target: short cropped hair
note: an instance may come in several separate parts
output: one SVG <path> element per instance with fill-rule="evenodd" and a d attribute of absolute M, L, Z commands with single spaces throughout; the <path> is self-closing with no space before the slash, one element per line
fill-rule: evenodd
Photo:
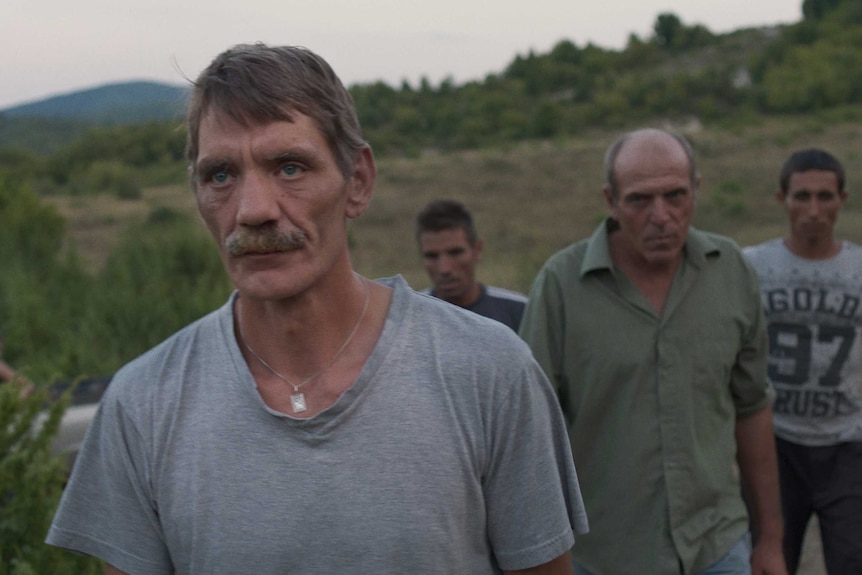
<path fill-rule="evenodd" d="M 828 152 L 817 148 L 810 148 L 794 152 L 784 163 L 779 174 L 779 181 L 782 194 L 786 195 L 789 189 L 789 184 L 791 177 L 794 173 L 800 173 L 813 170 L 834 172 L 838 182 L 838 191 L 843 193 L 845 184 L 845 172 L 842 163 Z"/>
<path fill-rule="evenodd" d="M 246 126 L 277 121 L 292 121 L 296 112 L 310 117 L 324 136 L 345 179 L 351 178 L 357 153 L 369 144 L 363 139 L 352 97 L 327 62 L 319 56 L 307 49 L 293 46 L 271 47 L 261 43 L 236 45 L 217 56 L 192 85 L 187 115 L 188 131 L 186 153 L 194 181 L 194 165 L 198 158 L 200 126 L 204 115 L 213 109 Z"/>
<path fill-rule="evenodd" d="M 438 232 L 453 229 L 463 229 L 470 245 L 475 247 L 478 237 L 471 213 L 461 202 L 449 199 L 441 199 L 430 202 L 420 211 L 416 218 L 415 234 L 418 242 L 422 233 L 429 232 Z"/>
<path fill-rule="evenodd" d="M 618 196 L 618 183 L 615 170 L 617 158 L 624 145 L 633 135 L 641 130 L 633 132 L 629 132 L 621 136 L 610 145 L 606 152 L 604 159 L 604 168 L 606 176 L 606 182 L 611 194 L 615 200 Z M 695 187 L 697 182 L 697 170 L 694 152 L 689 142 L 681 135 L 665 130 L 657 129 L 656 131 L 664 133 L 673 138 L 683 149 L 689 164 L 689 175 L 692 187 Z"/>

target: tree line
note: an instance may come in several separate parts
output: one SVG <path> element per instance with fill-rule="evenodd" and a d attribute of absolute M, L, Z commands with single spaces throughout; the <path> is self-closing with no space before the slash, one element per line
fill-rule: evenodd
<path fill-rule="evenodd" d="M 837 112 L 839 119 L 856 113 L 850 107 L 862 101 L 862 4 L 852 0 L 805 0 L 802 21 L 785 27 L 741 30 L 717 36 L 702 25 L 687 25 L 672 13 L 659 14 L 647 39 L 631 34 L 624 50 L 608 50 L 591 44 L 581 47 L 567 40 L 559 41 L 548 54 L 518 55 L 502 73 L 488 75 L 484 80 L 458 86 L 446 79 L 434 88 L 425 79 L 415 87 L 403 82 L 398 90 L 382 82 L 351 88 L 367 135 L 378 152 L 410 153 L 429 148 L 446 150 L 495 145 L 522 139 L 567 137 L 591 127 L 614 127 L 661 118 L 677 119 L 696 116 L 701 122 L 749 123 L 761 115 Z"/>
<path fill-rule="evenodd" d="M 581 46 L 564 39 L 547 53 L 519 55 L 501 72 L 487 75 L 483 80 L 458 85 L 448 78 L 433 86 L 427 79 L 394 87 L 383 81 L 350 87 L 366 136 L 378 154 L 413 156 L 426 150 L 455 150 L 500 145 L 528 139 L 566 138 L 593 127 L 612 128 L 652 121 L 657 118 L 675 120 L 695 118 L 703 123 L 748 124 L 765 115 L 814 114 L 838 121 L 859 120 L 858 104 L 862 103 L 862 4 L 854 0 L 803 0 L 803 20 L 790 26 L 744 29 L 718 36 L 701 24 L 688 25 L 671 13 L 658 14 L 648 38 L 631 34 L 624 50 L 612 50 L 589 44 Z M 183 179 L 184 130 L 171 122 L 95 127 L 69 145 L 50 154 L 8 148 L 0 150 L 0 165 L 30 178 L 37 193 L 110 193 L 133 198 L 143 186 Z"/>

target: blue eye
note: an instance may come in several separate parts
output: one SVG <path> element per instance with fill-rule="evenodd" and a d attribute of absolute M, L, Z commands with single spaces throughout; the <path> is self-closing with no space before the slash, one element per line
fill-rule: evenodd
<path fill-rule="evenodd" d="M 219 184 L 223 184 L 227 182 L 229 178 L 229 175 L 227 171 L 221 170 L 223 171 L 218 171 L 211 174 L 210 178 L 214 183 Z"/>
<path fill-rule="evenodd" d="M 280 169 L 284 175 L 292 177 L 297 175 L 301 172 L 301 168 L 295 164 L 286 164 Z"/>

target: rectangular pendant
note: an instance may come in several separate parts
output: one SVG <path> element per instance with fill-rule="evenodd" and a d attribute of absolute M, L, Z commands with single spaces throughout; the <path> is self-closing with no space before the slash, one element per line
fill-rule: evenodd
<path fill-rule="evenodd" d="M 307 407 L 305 399 L 304 394 L 300 392 L 298 392 L 290 396 L 291 405 L 294 412 L 298 413 L 306 411 Z"/>

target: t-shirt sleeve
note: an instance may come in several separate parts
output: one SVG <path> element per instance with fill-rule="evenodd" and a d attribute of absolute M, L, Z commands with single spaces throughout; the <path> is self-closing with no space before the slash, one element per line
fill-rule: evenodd
<path fill-rule="evenodd" d="M 506 570 L 522 569 L 543 564 L 565 553 L 574 544 L 574 533 L 587 533 L 588 525 L 564 420 L 553 391 L 536 362 L 529 361 L 514 375 L 517 379 L 495 408 L 490 439 L 490 464 L 484 479 L 489 538 L 499 565 Z"/>
<path fill-rule="evenodd" d="M 749 323 L 744 333 L 739 353 L 731 374 L 731 390 L 736 408 L 737 416 L 744 417 L 759 411 L 768 405 L 770 400 L 770 387 L 767 380 L 766 373 L 768 342 L 765 317 L 763 312 L 758 281 L 754 270 L 749 262 L 741 258 L 745 271 L 746 301 L 750 302 L 748 315 Z"/>
<path fill-rule="evenodd" d="M 47 543 L 99 558 L 127 573 L 161 575 L 174 571 L 161 534 L 158 512 L 151 492 L 152 480 L 149 463 L 151 456 L 146 446 L 145 435 L 124 407 L 116 391 L 123 385 L 119 373 L 101 401 L 100 406 L 86 436 L 46 539 Z"/>

